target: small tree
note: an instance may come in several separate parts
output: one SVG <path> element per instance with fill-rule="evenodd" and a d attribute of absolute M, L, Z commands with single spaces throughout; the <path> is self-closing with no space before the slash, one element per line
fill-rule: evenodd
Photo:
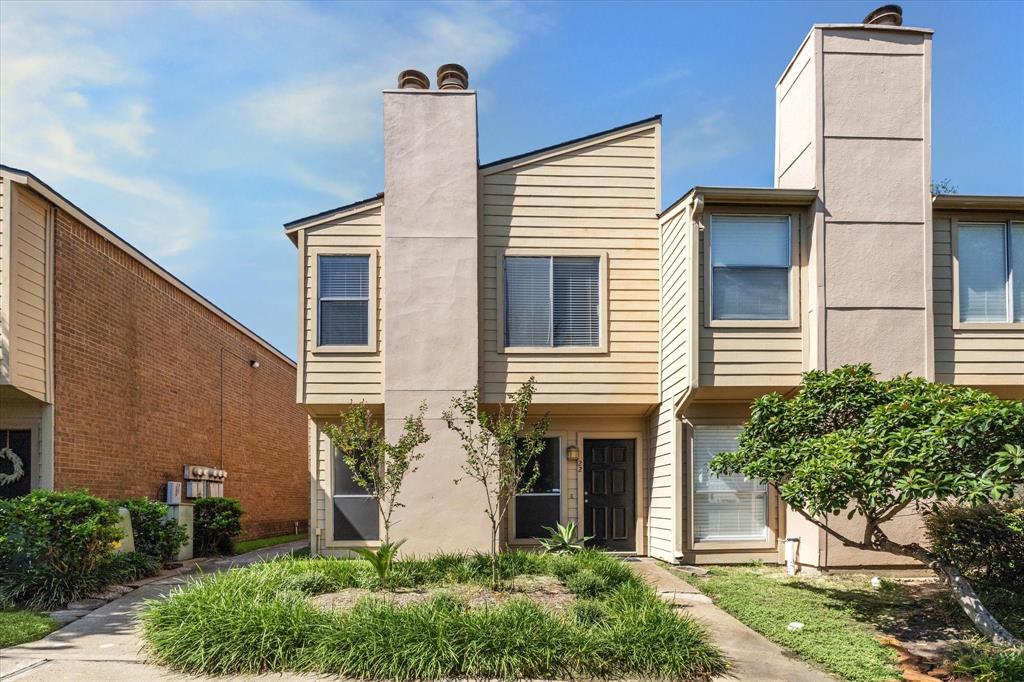
<path fill-rule="evenodd" d="M 953 184 L 952 180 L 948 178 L 944 178 L 931 184 L 931 193 L 937 195 L 946 195 L 957 194 L 958 190 L 957 186 Z"/>
<path fill-rule="evenodd" d="M 406 474 L 415 470 L 415 463 L 423 456 L 416 449 L 430 440 L 424 428 L 423 417 L 426 407 L 423 403 L 417 415 L 405 417 L 402 433 L 396 442 L 390 443 L 386 440 L 383 426 L 378 423 L 364 403 L 360 403 L 342 414 L 338 425 L 327 425 L 325 431 L 338 451 L 349 470 L 353 481 L 375 499 L 384 525 L 384 546 L 390 545 L 390 530 L 393 525 L 392 516 L 395 509 L 403 506 L 397 499 Z"/>
<path fill-rule="evenodd" d="M 899 543 L 888 537 L 882 525 L 910 506 L 926 513 L 947 500 L 978 504 L 1009 497 L 1024 479 L 1024 450 L 1017 446 L 1024 442 L 1024 402 L 1001 400 L 985 391 L 930 382 L 905 376 L 886 381 L 877 381 L 869 365 L 847 365 L 831 372 L 805 372 L 800 392 L 789 401 L 774 393 L 755 400 L 736 452 L 719 454 L 710 465 L 716 473 L 737 473 L 776 487 L 783 500 L 804 517 L 848 547 L 906 556 L 930 566 L 945 582 L 980 632 L 997 644 L 1020 645 L 1019 641 L 988 612 L 972 588 L 947 558 L 915 542 Z M 860 516 L 865 525 L 858 537 L 848 537 L 826 522 L 825 517 L 843 512 Z"/>
<path fill-rule="evenodd" d="M 527 428 L 528 413 L 536 390 L 532 377 L 513 394 L 509 395 L 510 403 L 498 406 L 497 411 L 493 413 L 486 411 L 479 401 L 479 387 L 453 399 L 449 410 L 444 412 L 443 417 L 449 428 L 459 435 L 467 458 L 461 467 L 466 477 L 480 484 L 485 492 L 487 504 L 486 512 L 491 526 L 490 562 L 492 587 L 497 588 L 499 583 L 498 566 L 499 532 L 510 502 L 516 494 L 529 490 L 540 473 L 535 459 L 544 449 L 543 438 L 550 422 L 547 413 Z"/>

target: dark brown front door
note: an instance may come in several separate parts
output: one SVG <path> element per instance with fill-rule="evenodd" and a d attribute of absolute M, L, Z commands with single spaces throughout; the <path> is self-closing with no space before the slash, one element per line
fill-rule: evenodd
<path fill-rule="evenodd" d="M 31 491 L 32 471 L 31 430 L 0 430 L 0 475 L 0 498 L 10 498 L 26 494 Z"/>
<path fill-rule="evenodd" d="M 622 439 L 584 440 L 584 534 L 593 537 L 589 544 L 615 551 L 635 551 L 635 441 Z"/>

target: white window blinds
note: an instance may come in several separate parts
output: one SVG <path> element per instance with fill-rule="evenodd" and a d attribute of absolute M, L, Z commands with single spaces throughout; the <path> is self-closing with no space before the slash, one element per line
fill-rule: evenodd
<path fill-rule="evenodd" d="M 369 342 L 369 255 L 320 255 L 318 259 L 318 340 L 320 346 L 365 346 Z"/>
<path fill-rule="evenodd" d="M 995 322 L 999 323 L 1024 321 L 1024 223 L 961 223 L 958 229 L 957 255 L 959 286 L 959 317 L 962 322 Z"/>
<path fill-rule="evenodd" d="M 718 476 L 711 472 L 708 465 L 719 452 L 735 451 L 741 426 L 695 426 L 694 430 L 693 475 L 693 528 L 695 541 L 761 541 L 767 538 L 767 486 L 749 480 L 738 474 Z"/>
<path fill-rule="evenodd" d="M 712 318 L 718 320 L 757 320 L 788 319 L 790 315 L 790 295 L 789 288 L 791 260 L 790 221 L 787 216 L 743 216 L 713 215 L 711 220 Z"/>
<path fill-rule="evenodd" d="M 504 322 L 506 347 L 598 346 L 600 337 L 600 259 L 596 257 L 515 257 L 504 258 Z"/>

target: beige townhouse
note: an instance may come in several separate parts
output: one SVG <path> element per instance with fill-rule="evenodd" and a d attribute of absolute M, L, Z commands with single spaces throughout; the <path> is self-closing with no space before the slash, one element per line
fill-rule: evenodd
<path fill-rule="evenodd" d="M 454 485 L 464 454 L 439 417 L 452 397 L 479 384 L 485 402 L 496 405 L 530 376 L 537 379 L 536 411 L 552 415 L 538 483 L 513 501 L 504 538 L 509 545 L 532 545 L 544 526 L 573 521 L 601 547 L 687 563 L 782 561 L 791 538 L 800 564 L 810 568 L 878 565 L 887 558 L 844 549 L 784 505 L 770 488 L 736 477 L 715 477 L 706 468 L 712 455 L 734 447 L 752 400 L 766 392 L 792 393 L 803 371 L 868 361 L 885 377 L 908 372 L 935 380 L 979 386 L 1005 397 L 1024 397 L 1024 197 L 931 195 L 931 31 L 890 24 L 814 25 L 777 83 L 775 188 L 697 187 L 660 210 L 660 116 L 487 164 L 478 161 L 476 97 L 463 70 L 441 67 L 438 90 L 429 90 L 422 74 L 404 72 L 398 89 L 383 92 L 385 191 L 376 197 L 288 223 L 285 230 L 298 249 L 299 343 L 298 401 L 309 413 L 310 514 L 314 554 L 376 544 L 380 527 L 373 502 L 351 481 L 322 428 L 355 400 L 373 406 L 392 433 L 425 400 L 431 440 L 422 463 L 406 484 L 397 532 L 411 553 L 487 548 L 483 496 L 473 485 Z M 916 517 L 891 520 L 894 535 L 919 532 Z"/>

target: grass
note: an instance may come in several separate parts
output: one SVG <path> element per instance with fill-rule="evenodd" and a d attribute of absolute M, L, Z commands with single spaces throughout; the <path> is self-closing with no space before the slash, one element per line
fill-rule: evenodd
<path fill-rule="evenodd" d="M 275 536 L 258 539 L 239 542 L 235 544 L 235 554 L 237 555 L 285 543 L 308 538 L 307 534 L 303 533 L 301 534 L 291 534 Z"/>
<path fill-rule="evenodd" d="M 878 632 L 863 620 L 863 611 L 880 614 L 897 605 L 901 596 L 891 583 L 883 582 L 883 589 L 872 590 L 864 579 L 856 583 L 839 579 L 813 580 L 781 577 L 778 573 L 755 567 L 711 568 L 708 580 L 684 576 L 723 609 L 770 640 L 791 650 L 831 672 L 853 682 L 881 682 L 903 677 L 896 667 L 896 653 L 877 642 Z M 804 623 L 803 629 L 790 631 L 787 626 L 792 622 Z"/>
<path fill-rule="evenodd" d="M 545 678 L 632 678 L 705 680 L 725 670 L 722 657 L 695 622 L 678 616 L 618 559 L 589 550 L 569 557 L 515 552 L 502 554 L 500 569 L 504 580 L 527 574 L 553 574 L 577 594 L 577 599 L 566 613 L 551 612 L 525 599 L 513 599 L 492 608 L 470 609 L 458 597 L 441 591 L 428 602 L 400 607 L 382 597 L 365 598 L 347 611 L 321 611 L 310 605 L 307 596 L 354 587 L 376 587 L 376 578 L 366 562 L 354 560 L 284 558 L 195 580 L 160 601 L 151 602 L 142 619 L 144 636 L 153 659 L 187 673 L 234 674 L 291 671 L 375 679 L 411 680 L 462 677 L 502 679 Z M 487 582 L 490 570 L 487 555 L 440 555 L 425 559 L 409 559 L 394 564 L 394 587 Z"/>
<path fill-rule="evenodd" d="M 58 624 L 49 616 L 32 611 L 24 610 L 5 610 L 0 612 L 0 649 L 40 639 L 58 628 Z"/>

